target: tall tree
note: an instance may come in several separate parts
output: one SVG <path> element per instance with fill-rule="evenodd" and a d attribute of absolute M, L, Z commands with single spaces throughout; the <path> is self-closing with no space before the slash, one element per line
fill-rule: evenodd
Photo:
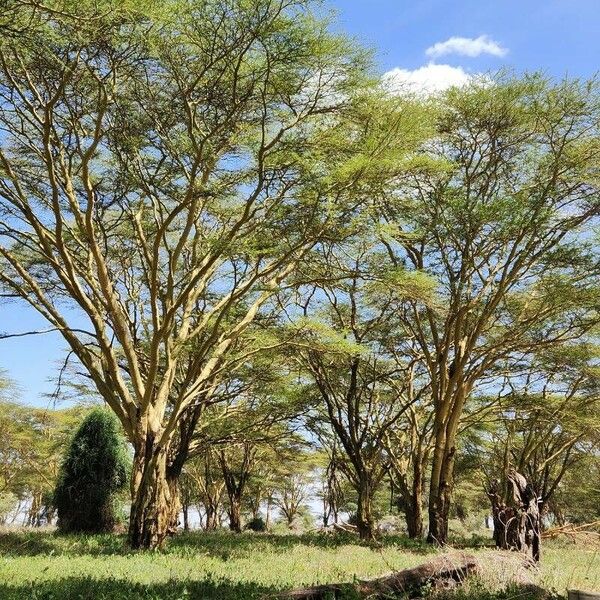
<path fill-rule="evenodd" d="M 377 243 L 363 238 L 337 247 L 323 255 L 327 273 L 322 282 L 307 292 L 302 307 L 304 317 L 297 321 L 298 334 L 292 347 L 294 358 L 312 380 L 312 385 L 307 385 L 307 394 L 313 389 L 314 403 L 307 424 L 326 448 L 338 450 L 338 463 L 358 495 L 356 522 L 359 534 L 364 539 L 374 538 L 373 498 L 389 467 L 388 438 L 399 425 L 403 416 L 415 400 L 406 384 L 404 369 L 386 349 L 387 338 L 398 329 L 396 300 L 402 275 L 397 269 L 392 275 Z M 417 278 L 407 277 L 404 282 L 406 293 L 412 295 L 426 294 L 428 286 Z"/>
<path fill-rule="evenodd" d="M 203 528 L 210 531 L 220 528 L 224 485 L 225 484 L 215 451 L 209 447 L 202 454 L 187 461 L 185 467 L 186 485 L 191 485 L 195 489 L 197 500 L 197 508 L 200 515 Z"/>
<path fill-rule="evenodd" d="M 0 40 L 0 282 L 39 312 L 63 337 L 121 423 L 134 448 L 129 541 L 133 547 L 160 547 L 172 521 L 173 491 L 167 480 L 174 454 L 183 456 L 172 471 L 179 472 L 186 456 L 185 446 L 200 417 L 201 407 L 227 371 L 228 354 L 274 292 L 284 283 L 304 254 L 325 235 L 334 237 L 356 205 L 355 188 L 365 169 L 354 165 L 362 154 L 376 164 L 380 150 L 376 144 L 360 150 L 362 128 L 352 124 L 352 108 L 364 85 L 365 59 L 310 12 L 310 3 L 303 0 L 230 0 L 146 2 L 95 0 L 67 3 L 51 0 L 43 4 L 13 1 L 14 23 L 28 25 Z M 189 417 L 181 436 L 178 431 L 186 413 Z M 175 437 L 184 447 L 174 449 Z"/>
<path fill-rule="evenodd" d="M 0 494 L 9 495 L 19 507 L 18 513 L 27 508 L 25 524 L 33 526 L 38 526 L 51 520 L 53 515 L 52 496 L 57 480 L 65 446 L 72 435 L 73 428 L 79 426 L 86 409 L 77 406 L 69 409 L 53 410 L 26 406 L 14 402 L 0 401 Z"/>
<path fill-rule="evenodd" d="M 275 498 L 275 503 L 286 520 L 288 527 L 292 528 L 296 519 L 300 514 L 303 507 L 308 499 L 309 485 L 309 481 L 306 473 L 301 470 L 284 475 L 277 484 L 278 492 Z"/>
<path fill-rule="evenodd" d="M 557 507 L 553 501 L 556 493 L 562 486 L 566 473 L 588 456 L 595 456 L 600 448 L 600 438 L 597 425 L 600 414 L 600 399 L 598 395 L 600 381 L 597 366 L 598 348 L 592 344 L 578 343 L 543 353 L 517 377 L 513 377 L 505 388 L 500 400 L 488 414 L 487 436 L 492 442 L 488 451 L 480 453 L 484 456 L 481 466 L 491 481 L 502 473 L 501 481 L 506 483 L 511 468 L 524 475 L 536 492 L 540 512 L 544 515 Z M 500 489 L 502 499 L 506 502 L 510 490 Z"/>
<path fill-rule="evenodd" d="M 510 356 L 514 360 L 538 348 L 562 343 L 586 334 L 597 315 L 597 297 L 591 287 L 598 274 L 599 263 L 590 232 L 600 210 L 598 169 L 600 162 L 598 85 L 594 82 L 549 82 L 539 75 L 474 82 L 465 88 L 450 90 L 440 102 L 437 131 L 426 148 L 432 164 L 417 169 L 395 187 L 382 208 L 382 240 L 387 246 L 391 260 L 419 272 L 426 272 L 438 281 L 439 305 L 426 305 L 419 301 L 408 302 L 402 314 L 407 341 L 406 352 L 426 366 L 435 410 L 429 497 L 429 540 L 443 543 L 447 541 L 448 515 L 452 496 L 456 443 L 464 408 L 474 386 L 484 378 L 492 381 Z"/>

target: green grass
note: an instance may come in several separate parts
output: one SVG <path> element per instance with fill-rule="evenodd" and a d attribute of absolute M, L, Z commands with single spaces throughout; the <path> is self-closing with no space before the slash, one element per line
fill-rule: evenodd
<path fill-rule="evenodd" d="M 122 600 L 173 600 L 186 599 L 251 600 L 275 594 L 281 590 L 318 583 L 351 581 L 355 578 L 367 578 L 419 564 L 435 552 L 431 547 L 398 537 L 387 537 L 378 549 L 358 544 L 354 538 L 341 536 L 334 537 L 315 534 L 306 536 L 214 533 L 195 533 L 177 536 L 161 552 L 134 552 L 125 548 L 123 536 L 58 536 L 50 532 L 36 531 L 19 531 L 0 534 L 0 599 L 73 600 L 77 599 Z M 545 549 L 543 569 L 535 579 L 562 595 L 567 587 L 600 588 L 600 553 L 598 549 L 553 544 Z M 470 598 L 507 598 L 519 593 L 493 577 L 472 584 L 463 594 L 468 593 Z M 496 573 L 497 554 L 488 550 L 476 550 L 489 565 L 485 572 Z"/>

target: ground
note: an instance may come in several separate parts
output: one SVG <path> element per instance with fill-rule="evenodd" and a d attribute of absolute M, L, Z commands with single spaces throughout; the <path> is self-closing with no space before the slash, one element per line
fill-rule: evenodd
<path fill-rule="evenodd" d="M 197 532 L 176 536 L 161 552 L 135 552 L 126 550 L 122 536 L 60 536 L 48 531 L 6 531 L 0 535 L 0 599 L 5 600 L 81 600 L 85 599 L 112 600 L 180 600 L 187 599 L 250 600 L 263 598 L 285 589 L 318 583 L 342 581 L 371 577 L 424 562 L 437 550 L 393 535 L 382 539 L 382 547 L 374 549 L 359 544 L 352 537 L 334 537 L 316 534 L 302 536 L 286 535 L 207 533 Z M 600 589 L 600 546 L 588 543 L 584 545 L 564 540 L 552 542 L 545 547 L 541 572 L 535 575 L 536 582 L 564 597 L 567 588 Z M 501 582 L 498 552 L 474 548 L 486 565 L 484 580 L 474 582 L 460 594 L 462 598 L 526 598 L 526 594 Z"/>

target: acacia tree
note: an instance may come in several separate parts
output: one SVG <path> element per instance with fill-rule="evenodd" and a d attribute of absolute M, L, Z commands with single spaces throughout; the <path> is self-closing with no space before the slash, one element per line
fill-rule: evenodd
<path fill-rule="evenodd" d="M 320 460 L 325 463 L 322 464 L 320 470 L 321 488 L 318 494 L 322 502 L 323 511 L 322 516 L 322 523 L 325 528 L 330 525 L 330 519 L 332 519 L 334 525 L 338 523 L 340 509 L 345 499 L 344 491 L 340 477 L 342 471 L 339 466 L 338 449 L 337 450 L 338 441 L 333 437 L 331 447 L 324 448 L 324 457 Z"/>
<path fill-rule="evenodd" d="M 288 447 L 298 444 L 291 425 L 301 407 L 293 393 L 285 371 L 273 352 L 268 352 L 263 349 L 232 370 L 213 395 L 211 401 L 202 404 L 202 422 L 194 429 L 186 447 L 186 462 L 204 454 L 212 454 L 219 465 L 229 502 L 230 529 L 237 532 L 242 530 L 241 512 L 245 501 L 251 500 L 253 515 L 257 516 L 264 493 L 268 490 L 273 458 L 276 453 L 280 459 Z M 268 332 L 269 320 L 259 319 L 252 328 L 251 336 L 256 343 L 257 337 L 275 340 Z M 188 431 L 185 418 L 180 430 Z M 177 453 L 176 461 L 181 459 L 181 453 Z M 267 331 L 259 332 L 267 326 Z"/>
<path fill-rule="evenodd" d="M 227 454 L 231 454 L 233 449 L 228 453 L 224 449 L 220 449 L 218 454 L 229 502 L 228 508 L 229 528 L 239 534 L 242 530 L 242 521 L 241 514 L 242 500 L 255 460 L 258 449 L 255 444 L 245 441 L 239 449 L 239 457 L 232 458 Z"/>
<path fill-rule="evenodd" d="M 277 488 L 277 494 L 275 497 L 275 503 L 285 518 L 289 528 L 293 527 L 295 519 L 300 513 L 304 505 L 308 498 L 308 481 L 307 474 L 301 471 L 284 475 L 278 483 Z"/>
<path fill-rule="evenodd" d="M 19 504 L 19 510 L 27 506 L 26 525 L 39 526 L 43 521 L 50 522 L 53 516 L 52 495 L 58 477 L 64 447 L 68 442 L 72 434 L 73 428 L 78 426 L 84 414 L 84 409 L 77 407 L 60 410 L 54 410 L 29 407 L 0 399 L 0 495 L 12 498 Z M 2 385 L 5 380 L 0 377 L 0 397 L 3 391 Z M 6 390 L 12 389 L 7 381 Z"/>
<path fill-rule="evenodd" d="M 374 521 L 372 511 L 374 494 L 388 471 L 390 459 L 388 438 L 400 424 L 405 413 L 416 400 L 406 379 L 404 367 L 388 353 L 386 345 L 389 335 L 396 335 L 397 292 L 402 276 L 399 271 L 391 273 L 377 242 L 363 238 L 337 247 L 323 254 L 325 269 L 322 283 L 308 290 L 302 305 L 303 318 L 297 321 L 298 334 L 293 346 L 294 358 L 312 380 L 314 402 L 307 426 L 319 436 L 322 445 L 331 450 L 335 447 L 338 451 L 338 464 L 358 495 L 356 522 L 360 537 L 367 540 L 374 537 Z M 404 281 L 406 293 L 413 296 L 426 292 L 427 286 L 417 278 L 408 278 Z"/>
<path fill-rule="evenodd" d="M 386 244 L 391 260 L 437 279 L 438 305 L 409 300 L 402 313 L 407 341 L 406 351 L 426 367 L 435 411 L 429 497 L 429 540 L 444 543 L 447 539 L 448 515 L 451 501 L 457 438 L 465 405 L 475 385 L 487 377 L 491 383 L 509 359 L 517 360 L 534 349 L 559 344 L 586 334 L 594 320 L 596 311 L 591 284 L 598 275 L 598 259 L 588 233 L 599 213 L 598 167 L 600 163 L 599 125 L 600 109 L 596 83 L 564 82 L 553 84 L 536 75 L 518 79 L 475 82 L 463 89 L 450 90 L 441 101 L 437 132 L 426 147 L 432 163 L 410 173 L 383 204 L 382 221 L 385 225 L 381 241 Z"/>
<path fill-rule="evenodd" d="M 600 401 L 598 397 L 599 382 L 596 363 L 599 348 L 585 343 L 578 343 L 542 354 L 518 376 L 511 380 L 500 400 L 486 417 L 489 422 L 487 434 L 492 443 L 481 466 L 492 482 L 502 473 L 501 481 L 491 486 L 497 488 L 501 498 L 506 504 L 509 493 L 506 484 L 510 470 L 514 469 L 525 476 L 536 492 L 539 510 L 542 515 L 553 508 L 555 494 L 562 485 L 566 474 L 579 462 L 596 453 L 600 442 L 597 425 L 600 408 Z"/>
<path fill-rule="evenodd" d="M 208 448 L 202 454 L 187 461 L 185 467 L 186 485 L 190 485 L 194 491 L 193 495 L 197 498 L 197 506 L 203 528 L 207 530 L 216 530 L 220 526 L 221 518 L 224 482 L 214 449 Z"/>
<path fill-rule="evenodd" d="M 418 391 L 409 384 L 407 394 L 411 399 L 405 416 L 397 427 L 388 432 L 384 438 L 385 445 L 388 456 L 388 471 L 396 505 L 405 515 L 408 537 L 413 538 L 422 538 L 424 530 L 424 521 L 423 517 L 426 486 L 427 469 L 432 448 L 431 438 L 433 415 L 430 404 L 426 402 L 422 403 L 414 399 Z"/>
<path fill-rule="evenodd" d="M 284 283 L 304 253 L 326 233 L 331 237 L 355 204 L 354 184 L 365 170 L 355 166 L 360 146 L 360 128 L 354 137 L 344 134 L 344 114 L 362 85 L 365 62 L 342 38 L 333 35 L 311 15 L 304 0 L 281 0 L 138 3 L 84 0 L 66 5 L 51 0 L 43 5 L 16 0 L 10 4 L 20 27 L 0 41 L 0 280 L 10 292 L 24 299 L 61 334 L 121 423 L 134 448 L 129 543 L 136 548 L 161 546 L 173 519 L 169 506 L 176 501 L 167 477 L 174 454 L 180 455 L 175 475 L 186 458 L 185 446 L 201 415 L 198 408 L 217 386 L 232 348 L 272 294 Z M 377 145 L 363 152 L 376 164 Z M 185 431 L 177 430 L 191 410 Z"/>

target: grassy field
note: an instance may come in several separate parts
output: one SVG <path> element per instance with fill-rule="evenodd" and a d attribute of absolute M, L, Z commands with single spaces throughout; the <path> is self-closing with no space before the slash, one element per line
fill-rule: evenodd
<path fill-rule="evenodd" d="M 317 583 L 345 581 L 375 576 L 422 563 L 436 551 L 429 547 L 396 537 L 385 537 L 381 548 L 375 549 L 360 545 L 353 539 L 344 537 L 244 534 L 237 536 L 226 533 L 193 533 L 172 538 L 166 549 L 160 552 L 132 552 L 125 549 L 123 538 L 118 536 L 59 536 L 44 531 L 20 531 L 0 533 L 0 600 L 81 600 L 85 599 L 164 600 L 194 599 L 251 600 L 275 594 L 284 589 Z M 566 542 L 556 543 L 545 547 L 543 567 L 534 579 L 560 597 L 568 587 L 600 589 L 600 548 L 575 546 Z M 506 585 L 505 578 L 499 576 L 498 552 L 476 549 L 486 566 L 484 579 L 473 582 L 458 595 L 467 598 L 527 598 L 523 591 Z"/>

